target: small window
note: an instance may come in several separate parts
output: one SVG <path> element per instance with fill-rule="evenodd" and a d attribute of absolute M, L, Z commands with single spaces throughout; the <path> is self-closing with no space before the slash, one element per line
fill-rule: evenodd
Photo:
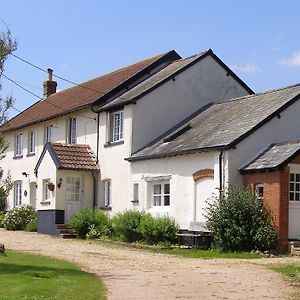
<path fill-rule="evenodd" d="M 15 135 L 15 156 L 22 156 L 23 154 L 23 138 L 22 133 Z"/>
<path fill-rule="evenodd" d="M 76 144 L 77 142 L 77 129 L 76 118 L 69 118 L 68 122 L 67 131 L 67 143 L 72 144 Z"/>
<path fill-rule="evenodd" d="M 44 179 L 43 182 L 43 201 L 50 201 L 50 192 L 48 188 L 48 184 L 50 180 L 49 177 L 48 179 Z"/>
<path fill-rule="evenodd" d="M 20 180 L 14 182 L 14 203 L 15 207 L 21 206 L 22 204 L 22 181 Z"/>
<path fill-rule="evenodd" d="M 290 175 L 289 192 L 289 200 L 292 201 L 300 201 L 300 174 L 296 173 L 291 173 Z"/>
<path fill-rule="evenodd" d="M 28 152 L 29 156 L 31 154 L 35 154 L 36 137 L 35 132 L 36 131 L 30 131 L 28 134 Z"/>
<path fill-rule="evenodd" d="M 133 202 L 138 202 L 139 200 L 139 185 L 138 183 L 134 183 L 133 186 Z"/>
<path fill-rule="evenodd" d="M 118 111 L 110 114 L 110 123 L 111 121 L 110 128 L 111 133 L 110 131 L 111 138 L 110 138 L 112 142 L 115 142 L 123 140 L 123 111 Z"/>
<path fill-rule="evenodd" d="M 45 129 L 45 145 L 48 142 L 53 142 L 53 125 L 48 125 L 50 126 L 46 126 Z"/>
<path fill-rule="evenodd" d="M 152 205 L 150 206 L 169 206 L 170 204 L 170 184 L 168 183 L 154 183 L 152 186 Z"/>
<path fill-rule="evenodd" d="M 264 188 L 263 184 L 256 184 L 255 187 L 255 194 L 257 198 L 263 200 L 264 194 Z"/>
<path fill-rule="evenodd" d="M 80 177 L 67 177 L 66 180 L 66 202 L 80 202 Z"/>
<path fill-rule="evenodd" d="M 111 207 L 111 182 L 110 180 L 106 180 L 104 181 L 103 182 L 103 186 L 104 202 L 104 207 L 109 208 Z"/>

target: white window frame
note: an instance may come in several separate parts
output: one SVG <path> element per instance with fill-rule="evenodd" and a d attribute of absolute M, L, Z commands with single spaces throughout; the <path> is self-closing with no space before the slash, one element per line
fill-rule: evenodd
<path fill-rule="evenodd" d="M 170 207 L 170 181 L 159 181 L 157 182 L 152 182 L 151 185 L 151 196 L 150 207 Z M 155 188 L 159 186 L 159 190 Z M 168 199 L 168 201 L 165 200 Z M 167 187 L 168 185 L 168 189 Z"/>
<path fill-rule="evenodd" d="M 293 202 L 294 203 L 300 203 L 300 173 L 292 172 L 289 175 L 289 201 Z"/>
<path fill-rule="evenodd" d="M 18 157 L 22 157 L 23 155 L 23 137 L 22 133 L 20 133 L 15 136 L 15 156 Z"/>
<path fill-rule="evenodd" d="M 103 203 L 105 208 L 111 208 L 111 180 L 104 180 L 102 181 L 103 185 L 103 195 L 104 199 Z"/>
<path fill-rule="evenodd" d="M 28 132 L 28 154 L 30 155 L 35 154 L 36 138 L 36 132 L 33 130 Z"/>
<path fill-rule="evenodd" d="M 66 177 L 66 202 L 70 203 L 71 202 L 75 202 L 80 203 L 81 199 L 81 178 L 78 176 L 68 176 L 70 177 Z"/>
<path fill-rule="evenodd" d="M 258 199 L 263 200 L 264 196 L 264 185 L 260 183 L 258 184 L 256 184 L 255 187 L 255 195 Z"/>
<path fill-rule="evenodd" d="M 17 207 L 21 206 L 22 204 L 22 181 L 20 180 L 18 180 L 14 182 L 14 206 Z"/>
<path fill-rule="evenodd" d="M 67 132 L 67 143 L 70 144 L 76 144 L 77 142 L 77 119 L 75 118 L 70 118 L 68 119 Z"/>
<path fill-rule="evenodd" d="M 112 112 L 111 115 L 111 141 L 114 142 L 122 141 L 123 140 L 124 128 L 124 115 L 123 110 L 119 110 L 121 111 Z"/>
<path fill-rule="evenodd" d="M 131 201 L 135 202 L 139 202 L 139 183 L 133 183 L 133 200 Z"/>
<path fill-rule="evenodd" d="M 50 201 L 50 190 L 48 188 L 48 183 L 50 182 L 50 178 L 46 178 L 48 179 L 43 179 L 43 194 L 42 198 L 43 202 L 47 202 Z"/>
<path fill-rule="evenodd" d="M 53 140 L 53 128 L 54 128 L 52 124 L 45 127 L 45 133 L 44 140 L 45 144 L 48 142 L 52 142 Z"/>

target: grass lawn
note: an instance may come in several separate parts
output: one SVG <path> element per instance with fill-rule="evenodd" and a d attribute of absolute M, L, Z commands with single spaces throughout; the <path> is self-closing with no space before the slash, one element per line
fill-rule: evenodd
<path fill-rule="evenodd" d="M 19 253 L 10 251 L 6 251 L 6 255 L 0 255 L 0 281 L 1 285 L 0 292 L 0 299 L 7 300 L 27 299 L 33 300 L 44 299 L 83 299 L 87 300 L 94 299 L 105 299 L 105 289 L 98 277 L 80 270 L 77 266 L 71 263 L 42 256 Z"/>
<path fill-rule="evenodd" d="M 256 253 L 244 252 L 223 252 L 220 250 L 216 249 L 206 250 L 195 249 L 173 248 L 175 249 L 157 250 L 156 252 L 167 254 L 175 255 L 184 257 L 189 258 L 209 259 L 224 258 L 246 259 L 250 259 L 261 258 L 261 255 L 260 255 Z"/>
<path fill-rule="evenodd" d="M 297 265 L 293 264 L 286 265 L 282 264 L 278 265 L 270 265 L 269 268 L 275 271 L 279 272 L 300 282 L 300 264 Z"/>

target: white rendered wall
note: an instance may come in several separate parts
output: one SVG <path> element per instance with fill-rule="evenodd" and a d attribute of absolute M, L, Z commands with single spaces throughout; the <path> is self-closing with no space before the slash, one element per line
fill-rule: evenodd
<path fill-rule="evenodd" d="M 191 114 L 205 105 L 212 102 L 218 102 L 249 94 L 232 76 L 229 75 L 212 57 L 208 56 L 175 77 L 175 81 L 170 80 L 147 94 L 141 99 L 137 101 L 137 103 L 133 108 L 133 125 L 132 148 L 133 153 L 140 149 L 166 131 Z"/>
<path fill-rule="evenodd" d="M 139 183 L 139 204 L 131 204 L 131 208 L 135 208 L 140 210 L 144 210 L 155 215 L 167 214 L 176 219 L 182 229 L 187 229 L 189 225 L 193 220 L 194 216 L 195 182 L 193 178 L 193 175 L 196 171 L 204 169 L 214 169 L 214 188 L 210 191 L 203 191 L 207 194 L 218 193 L 219 183 L 219 152 L 208 152 L 206 153 L 202 153 L 178 156 L 159 159 L 155 159 L 132 162 L 131 165 L 132 169 L 131 198 L 133 200 L 133 183 Z M 145 180 L 149 177 L 156 177 L 158 176 L 171 176 L 170 181 L 170 193 L 171 198 L 169 207 L 161 207 L 149 208 L 148 203 L 151 192 L 149 183 Z"/>
<path fill-rule="evenodd" d="M 232 184 L 242 185 L 243 181 L 242 175 L 240 175 L 239 169 L 251 161 L 265 149 L 270 146 L 270 144 L 274 143 L 300 140 L 299 111 L 300 113 L 300 102 L 299 100 L 280 114 L 280 119 L 276 116 L 269 122 L 253 133 L 237 145 L 236 149 L 230 150 L 228 159 L 229 163 L 229 182 Z"/>

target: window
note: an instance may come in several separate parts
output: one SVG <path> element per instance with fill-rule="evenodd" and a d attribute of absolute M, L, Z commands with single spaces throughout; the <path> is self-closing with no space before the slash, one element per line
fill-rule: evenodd
<path fill-rule="evenodd" d="M 31 154 L 35 154 L 35 146 L 36 142 L 35 131 L 30 131 L 28 134 L 28 152 L 29 156 Z"/>
<path fill-rule="evenodd" d="M 69 202 L 79 202 L 80 200 L 80 177 L 67 177 L 66 180 L 66 201 Z"/>
<path fill-rule="evenodd" d="M 77 140 L 76 125 L 76 118 L 69 118 L 68 122 L 67 131 L 67 143 L 72 144 L 76 144 Z"/>
<path fill-rule="evenodd" d="M 15 207 L 21 206 L 22 204 L 22 181 L 19 180 L 14 182 L 14 201 Z"/>
<path fill-rule="evenodd" d="M 292 201 L 300 201 L 300 174 L 294 173 L 290 173 L 290 179 L 289 200 Z"/>
<path fill-rule="evenodd" d="M 15 135 L 15 156 L 22 156 L 23 154 L 23 138 L 22 133 Z"/>
<path fill-rule="evenodd" d="M 138 183 L 134 183 L 133 186 L 133 202 L 138 202 L 139 200 L 139 185 Z"/>
<path fill-rule="evenodd" d="M 49 177 L 48 179 L 44 179 L 43 182 L 43 201 L 50 201 L 50 192 L 48 188 L 48 184 L 50 180 Z"/>
<path fill-rule="evenodd" d="M 152 206 L 169 206 L 170 204 L 170 184 L 168 183 L 154 183 L 152 187 Z"/>
<path fill-rule="evenodd" d="M 112 142 L 116 142 L 122 140 L 123 140 L 123 111 L 119 111 L 117 112 L 113 112 L 111 115 L 111 140 Z"/>
<path fill-rule="evenodd" d="M 44 135 L 45 139 L 45 145 L 48 142 L 52 142 L 53 140 L 53 125 L 48 125 L 50 126 L 46 126 L 45 129 L 45 137 Z"/>
<path fill-rule="evenodd" d="M 255 187 L 255 196 L 259 199 L 263 200 L 264 193 L 264 189 L 263 184 L 256 184 Z"/>
<path fill-rule="evenodd" d="M 111 207 L 111 182 L 110 180 L 106 180 L 104 181 L 103 181 L 104 203 L 104 207 L 108 207 L 107 208 Z"/>

